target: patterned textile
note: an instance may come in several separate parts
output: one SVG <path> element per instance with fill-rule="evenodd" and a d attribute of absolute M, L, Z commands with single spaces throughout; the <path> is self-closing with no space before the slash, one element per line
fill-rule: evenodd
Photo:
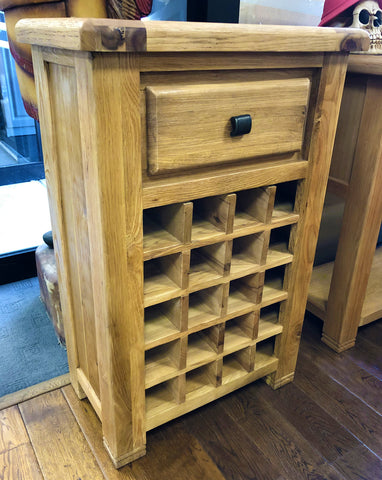
<path fill-rule="evenodd" d="M 135 19 L 139 19 L 144 16 L 146 16 L 151 12 L 152 4 L 152 0 L 107 0 L 107 10 L 109 19 L 110 18 Z"/>

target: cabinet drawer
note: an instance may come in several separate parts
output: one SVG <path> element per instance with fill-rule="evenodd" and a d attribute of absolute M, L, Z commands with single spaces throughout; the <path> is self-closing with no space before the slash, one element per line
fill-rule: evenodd
<path fill-rule="evenodd" d="M 148 169 L 150 174 L 155 174 L 212 165 L 229 163 L 271 154 L 299 151 L 302 146 L 306 115 L 311 83 L 309 78 L 299 78 L 238 83 L 162 86 L 147 87 L 147 115 Z M 231 117 L 250 114 L 252 121 L 252 127 L 249 133 L 232 137 Z"/>

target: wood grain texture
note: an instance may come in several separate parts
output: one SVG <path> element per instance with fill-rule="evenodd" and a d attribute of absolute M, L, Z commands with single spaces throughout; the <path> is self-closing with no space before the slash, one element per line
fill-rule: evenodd
<path fill-rule="evenodd" d="M 305 479 L 315 475 L 319 477 L 321 467 L 329 468 L 332 474 L 336 473 L 334 468 L 327 465 L 324 457 L 298 433 L 294 426 L 289 423 L 261 397 L 258 391 L 251 386 L 251 395 L 242 395 L 240 391 L 233 397 L 228 398 L 223 404 L 224 411 L 236 422 L 240 424 L 248 437 L 254 439 L 258 448 L 263 454 L 272 459 L 273 467 L 279 470 L 284 478 Z M 250 411 L 251 415 L 246 414 Z"/>
<path fill-rule="evenodd" d="M 323 332 L 323 341 L 327 343 L 338 352 L 351 347 L 354 343 L 360 319 L 367 286 L 382 218 L 382 197 L 380 193 L 380 186 L 382 182 L 382 141 L 369 142 L 371 138 L 380 139 L 382 135 L 382 117 L 375 107 L 375 102 L 379 102 L 382 97 L 382 91 L 379 77 L 368 77 L 366 93 L 352 172 L 344 214 L 328 300 L 327 314 Z"/>
<path fill-rule="evenodd" d="M 59 153 L 57 149 L 57 140 L 54 129 L 52 100 L 49 95 L 51 85 L 49 81 L 49 66 L 44 62 L 40 49 L 37 47 L 32 49 L 37 96 L 39 105 L 41 128 L 43 132 L 42 139 L 42 146 L 45 160 L 44 164 L 53 236 L 55 245 L 55 255 L 57 267 L 58 281 L 60 288 L 60 298 L 65 331 L 70 376 L 72 384 L 81 398 L 85 396 L 78 383 L 76 376 L 76 370 L 79 364 L 75 326 L 73 322 L 74 315 L 73 294 L 71 287 L 70 269 L 63 266 L 70 264 L 70 251 L 66 236 L 66 222 L 63 204 L 65 195 L 60 178 Z"/>
<path fill-rule="evenodd" d="M 87 401 L 79 401 L 70 386 L 69 387 L 64 390 L 64 394 L 93 452 L 104 475 L 107 480 L 127 479 L 132 480 L 139 478 L 154 480 L 159 480 L 170 475 L 174 480 L 207 478 L 212 480 L 224 480 L 224 478 L 214 463 L 196 439 L 175 426 L 175 430 L 172 426 L 164 430 L 159 430 L 148 434 L 150 448 L 146 457 L 138 460 L 129 465 L 124 467 L 117 471 L 114 467 L 103 446 L 101 439 L 101 424 Z M 187 460 L 184 461 L 184 452 L 187 452 Z"/>
<path fill-rule="evenodd" d="M 360 316 L 359 327 L 379 319 L 382 317 L 382 306 L 381 302 L 382 294 L 381 287 L 382 250 L 379 246 L 375 251 L 369 276 L 365 295 Z M 333 272 L 334 262 L 330 262 L 314 267 L 311 282 L 309 287 L 309 291 L 307 309 L 312 313 L 325 321 L 327 317 L 327 306 L 329 295 L 331 281 Z M 351 338 L 350 343 L 354 343 Z"/>
<path fill-rule="evenodd" d="M 58 478 L 91 478 L 97 480 L 103 480 L 102 475 L 98 468 L 94 458 L 90 455 L 90 450 L 61 392 L 57 390 L 19 405 L 20 410 L 41 469 L 44 480 L 54 480 Z"/>
<path fill-rule="evenodd" d="M 275 388 L 293 379 L 306 296 L 327 177 L 347 59 L 347 53 L 321 54 L 328 49 L 350 49 L 357 33 L 302 29 L 296 42 L 296 29 L 282 29 L 220 25 L 173 24 L 147 24 L 149 48 L 171 49 L 172 55 L 181 49 L 180 66 L 184 65 L 186 51 L 265 52 L 268 66 L 259 71 L 260 62 L 250 71 L 221 71 L 207 70 L 194 62 L 191 72 L 150 71 L 141 76 L 141 54 L 126 52 L 128 41 L 139 50 L 139 37 L 129 36 L 129 24 L 116 31 L 117 23 L 69 19 L 67 48 L 101 49 L 93 53 L 73 51 L 73 60 L 53 49 L 33 47 L 43 64 L 41 86 L 49 97 L 43 106 L 47 112 L 46 143 L 53 162 L 58 163 L 53 182 L 58 241 L 65 243 L 63 261 L 68 270 L 63 287 L 73 350 L 71 364 L 77 395 L 87 395 L 101 419 L 103 443 L 117 469 L 145 454 L 146 432 L 270 374 Z M 206 133 L 189 140 L 197 125 L 190 112 L 195 108 L 202 120 L 227 104 L 229 109 L 246 107 L 251 96 L 262 113 L 259 119 L 260 143 L 232 150 L 218 137 L 209 147 Z M 293 468 L 273 472 L 279 477 L 298 471 L 298 464 L 303 458 L 298 477 L 320 475 L 335 478 L 338 472 L 311 448 L 305 446 L 296 429 L 284 421 L 288 439 L 277 442 L 284 434 L 276 427 L 279 417 L 272 426 L 272 448 L 264 445 L 261 463 L 266 466 L 276 450 L 282 466 L 290 436 L 295 438 L 292 443 Z M 196 471 L 219 476 L 219 472 L 194 436 L 176 431 L 169 447 L 189 444 Z M 163 123 L 156 139 L 161 150 L 156 179 L 146 174 L 145 127 L 154 122 Z M 175 137 L 183 157 L 197 153 L 195 172 L 162 174 L 183 166 L 179 158 L 168 167 Z M 49 28 L 43 21 L 34 34 L 45 32 L 41 43 L 46 45 Z M 64 42 L 64 25 L 58 25 L 54 42 Z M 215 154 L 227 162 L 219 167 L 207 165 Z M 282 67 L 274 68 L 282 50 L 289 52 Z M 310 67 L 317 57 L 303 52 L 321 52 L 318 68 Z M 175 131 L 162 143 L 172 119 Z M 276 117 L 267 113 L 277 100 Z M 285 200 L 283 182 L 291 182 Z M 294 54 L 299 68 L 295 72 L 291 67 Z M 99 377 L 99 389 L 95 388 L 92 375 Z M 147 112 L 144 97 L 145 88 L 148 94 Z M 175 469 L 169 464 L 169 475 L 175 475 Z M 213 125 L 204 121 L 214 136 Z M 227 448 L 232 450 L 235 442 L 228 442 Z M 273 234 L 280 229 L 281 240 Z M 187 129 L 178 129 L 182 120 Z M 283 132 L 279 139 L 276 126 Z"/>
<path fill-rule="evenodd" d="M 301 347 L 295 382 L 294 383 L 298 388 L 304 392 L 315 402 L 321 406 L 334 420 L 342 425 L 353 435 L 366 445 L 381 458 L 382 454 L 382 441 L 381 437 L 378 433 L 382 427 L 382 423 L 381 416 L 371 408 L 360 398 L 352 393 L 354 391 L 348 388 L 338 381 L 334 370 L 327 372 L 324 366 L 322 368 L 315 363 L 315 357 L 309 353 L 310 344 L 303 342 Z M 321 352 L 323 356 L 327 352 Z M 316 338 L 320 338 L 318 333 Z"/>
<path fill-rule="evenodd" d="M 71 384 L 70 376 L 69 374 L 65 374 L 60 376 L 38 384 L 32 386 L 10 394 L 4 396 L 0 398 L 0 410 L 5 409 L 12 406 L 40 395 L 63 386 Z"/>
<path fill-rule="evenodd" d="M 232 166 L 227 167 L 222 166 L 217 169 L 203 171 L 193 174 L 180 174 L 174 177 L 153 179 L 153 177 L 145 179 L 143 186 L 143 206 L 146 208 L 173 203 L 175 201 L 188 201 L 194 198 L 217 195 L 234 191 L 242 190 L 304 178 L 308 167 L 307 162 L 296 158 L 286 158 L 282 160 L 271 160 L 267 162 L 262 161 L 256 162 L 252 165 Z"/>
<path fill-rule="evenodd" d="M 308 148 L 309 168 L 307 178 L 299 184 L 297 193 L 295 209 L 300 215 L 300 221 L 292 233 L 289 247 L 295 258 L 287 270 L 284 288 L 294 284 L 294 288 L 288 293 L 288 299 L 282 311 L 283 318 L 290 319 L 282 335 L 278 337 L 275 349 L 276 354 L 280 360 L 279 369 L 269 380 L 274 387 L 279 386 L 283 383 L 283 378 L 290 378 L 290 374 L 294 371 L 297 358 L 300 337 L 314 257 L 324 199 L 326 185 L 328 177 L 336 127 L 340 106 L 341 94 L 344 84 L 346 69 L 346 59 L 337 55 L 333 55 L 326 58 L 317 98 L 317 108 L 314 119 L 312 136 Z M 320 128 L 316 129 L 318 121 Z"/>
<path fill-rule="evenodd" d="M 42 474 L 32 447 L 30 444 L 24 444 L 10 450 L 0 453 L 0 473 L 3 480 L 46 480 Z"/>
<path fill-rule="evenodd" d="M 377 413 L 381 414 L 382 410 L 380 399 L 382 392 L 382 384 L 373 374 L 366 371 L 362 367 L 358 365 L 344 352 L 339 355 L 332 351 L 324 344 L 316 344 L 309 350 L 309 358 L 322 370 L 326 370 L 327 374 L 340 384 L 356 395 L 368 406 Z M 314 338 L 312 332 L 307 332 L 305 336 L 307 341 Z M 338 360 L 334 367 L 333 363 L 338 357 Z"/>
<path fill-rule="evenodd" d="M 351 177 L 353 163 L 360 125 L 366 90 L 366 77 L 358 75 L 350 75 L 348 74 L 346 78 L 337 127 L 335 144 L 333 150 L 332 160 L 330 172 L 331 177 L 348 185 Z M 351 117 L 351 122 L 348 121 Z"/>
<path fill-rule="evenodd" d="M 149 55 L 141 55 L 139 58 L 141 72 L 190 72 L 191 69 L 196 69 L 200 76 L 204 71 L 215 70 L 225 70 L 230 71 L 235 70 L 235 77 L 239 76 L 241 70 L 256 69 L 260 72 L 264 69 L 281 68 L 318 68 L 322 67 L 323 61 L 323 54 L 319 52 L 313 53 L 300 53 L 296 54 L 280 53 L 260 53 L 254 57 L 250 52 L 237 52 L 233 53 L 227 52 L 187 52 L 183 54 L 177 53 L 166 52 L 164 53 L 153 53 Z"/>
<path fill-rule="evenodd" d="M 75 68 L 53 64 L 49 64 L 49 77 L 51 97 L 51 107 L 55 120 L 53 126 L 56 144 L 56 151 L 62 195 L 62 211 L 65 224 L 61 235 L 65 236 L 65 242 L 68 247 L 68 256 L 69 264 L 63 266 L 60 262 L 59 269 L 67 268 L 70 273 L 70 294 L 72 299 L 73 317 L 67 320 L 73 322 L 76 333 L 77 348 L 79 364 L 81 369 L 89 379 L 93 389 L 99 394 L 99 383 L 97 366 L 97 356 L 94 323 L 94 305 L 92 283 L 92 278 L 87 211 L 88 207 L 84 187 L 84 168 L 82 162 L 82 151 L 79 147 L 81 127 L 78 112 L 78 95 Z M 70 126 L 66 121 L 70 117 Z M 62 290 L 60 286 L 60 296 Z"/>
<path fill-rule="evenodd" d="M 154 174 L 169 171 L 224 163 L 267 155 L 301 150 L 306 110 L 310 89 L 310 83 L 307 79 L 276 80 L 264 82 L 235 82 L 219 85 L 203 84 L 192 86 L 177 87 L 172 85 L 160 87 L 147 87 L 147 105 L 148 159 L 149 173 Z M 251 116 L 253 125 L 250 133 L 236 137 L 231 137 L 231 117 L 246 114 Z"/>
<path fill-rule="evenodd" d="M 144 417 L 143 291 L 142 206 L 139 141 L 133 142 L 132 138 L 140 139 L 139 96 L 139 77 L 134 56 L 120 56 L 106 57 L 98 56 L 92 63 L 78 62 L 78 88 L 81 93 L 80 116 L 83 127 L 81 131 L 81 142 L 85 172 L 85 188 L 88 205 L 90 244 L 96 319 L 98 360 L 102 410 L 109 413 L 103 416 L 103 431 L 106 444 L 117 466 L 144 453 L 145 436 Z M 108 285 L 107 289 L 101 288 L 105 281 Z"/>
<path fill-rule="evenodd" d="M 267 457 L 257 445 L 256 437 L 250 437 L 243 428 L 236 423 L 221 405 L 217 405 L 216 408 L 206 407 L 202 412 L 194 414 L 195 420 L 184 420 L 185 426 L 190 433 L 197 438 L 205 450 L 217 464 L 223 473 L 226 479 L 233 479 L 247 480 L 255 478 L 261 478 L 265 480 L 275 479 L 280 480 L 284 479 L 279 470 Z M 240 451 L 237 451 L 236 445 L 241 445 Z M 226 420 L 223 422 L 219 421 L 222 417 Z M 228 430 L 231 435 L 225 435 Z"/>
<path fill-rule="evenodd" d="M 0 453 L 17 447 L 30 442 L 22 420 L 19 410 L 17 406 L 14 406 L 0 411 Z"/>
<path fill-rule="evenodd" d="M 382 75 L 382 61 L 381 63 L 382 55 L 375 55 L 361 54 L 363 55 L 356 54 L 352 54 L 349 59 L 349 72 L 359 73 L 363 74 Z"/>
<path fill-rule="evenodd" d="M 369 44 L 368 34 L 360 30 L 336 29 L 324 29 L 313 27 L 278 26 L 276 32 L 274 26 L 262 25 L 208 24 L 192 22 L 149 22 L 144 24 L 140 21 L 126 21 L 107 19 L 89 19 L 66 18 L 53 20 L 37 19 L 24 19 L 17 23 L 16 30 L 18 42 L 54 47 L 64 47 L 71 50 L 152 52 L 179 51 L 246 51 L 307 52 L 368 50 Z M 300 35 L 295 35 L 298 29 Z"/>
<path fill-rule="evenodd" d="M 381 476 L 382 441 L 381 437 L 382 417 L 363 401 L 350 384 L 339 380 L 337 367 L 346 357 L 348 369 L 353 376 L 352 364 L 363 362 L 365 374 L 372 366 L 372 359 L 356 346 L 353 351 L 358 353 L 357 359 L 348 352 L 338 355 L 320 343 L 321 323 L 309 316 L 305 322 L 295 382 L 275 392 L 262 383 L 257 383 L 212 404 L 148 433 L 148 451 L 146 456 L 117 471 L 102 445 L 102 425 L 88 401 L 80 401 L 71 386 L 64 387 L 63 392 L 71 411 L 67 417 L 61 412 L 69 410 L 67 406 L 52 408 L 52 401 L 42 401 L 49 393 L 28 402 L 28 410 L 35 412 L 34 422 L 49 434 L 34 435 L 32 445 L 24 444 L 25 434 L 19 429 L 14 430 L 15 444 L 22 444 L 0 455 L 2 477 L 8 480 L 31 479 L 43 479 L 44 470 L 38 475 L 37 461 L 45 466 L 46 458 L 45 445 L 47 440 L 55 446 L 54 456 L 49 461 L 66 459 L 73 446 L 73 434 L 66 434 L 76 419 L 91 449 L 81 450 L 81 457 L 78 461 L 77 472 L 81 471 L 83 465 L 96 460 L 99 475 L 108 480 L 161 480 L 168 477 L 176 480 L 205 478 L 211 480 L 264 479 L 281 480 L 313 478 L 323 480 L 375 480 Z M 375 322 L 359 331 L 358 339 L 378 347 L 381 331 L 380 323 Z M 73 458 L 63 477 L 59 469 L 55 478 L 79 478 L 73 474 Z M 90 478 L 100 478 L 93 471 L 89 470 Z M 374 376 L 375 385 L 382 383 Z M 329 362 L 321 363 L 329 355 Z M 33 448 L 37 456 L 30 456 Z M 59 422 L 64 422 L 62 433 Z M 39 408 L 31 407 L 37 401 Z M 22 436 L 17 440 L 17 430 Z"/>

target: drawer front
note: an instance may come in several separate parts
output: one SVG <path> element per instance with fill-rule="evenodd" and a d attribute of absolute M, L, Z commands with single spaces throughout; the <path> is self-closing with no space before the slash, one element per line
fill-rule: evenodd
<path fill-rule="evenodd" d="M 307 108 L 311 83 L 309 78 L 299 78 L 238 83 L 210 84 L 147 87 L 147 117 L 148 169 L 150 174 L 155 174 L 212 165 L 230 163 L 266 155 L 298 151 L 302 146 Z M 232 136 L 231 116 L 251 115 L 252 127 L 249 133 L 237 136 Z"/>

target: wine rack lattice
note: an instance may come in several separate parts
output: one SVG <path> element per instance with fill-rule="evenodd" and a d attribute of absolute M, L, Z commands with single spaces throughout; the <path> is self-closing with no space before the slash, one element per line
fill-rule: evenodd
<path fill-rule="evenodd" d="M 294 211 L 294 185 L 282 184 L 202 199 L 180 204 L 152 208 L 144 212 L 144 252 L 145 358 L 146 415 L 147 429 L 152 428 L 253 380 L 276 370 L 278 361 L 274 353 L 275 338 L 282 332 L 282 317 L 283 303 L 288 297 L 284 279 L 288 266 L 293 260 L 290 232 L 300 217 Z"/>

